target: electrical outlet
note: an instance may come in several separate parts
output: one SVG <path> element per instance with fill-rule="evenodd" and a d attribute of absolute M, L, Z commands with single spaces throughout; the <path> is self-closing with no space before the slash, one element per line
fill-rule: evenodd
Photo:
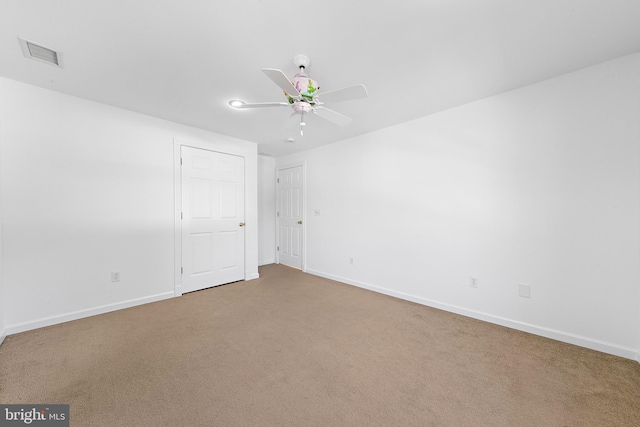
<path fill-rule="evenodd" d="M 478 288 L 478 279 L 475 277 L 470 277 L 469 284 L 470 287 L 474 288 Z"/>
<path fill-rule="evenodd" d="M 120 272 L 112 272 L 111 275 L 111 281 L 114 282 L 119 282 L 120 280 Z"/>
<path fill-rule="evenodd" d="M 531 294 L 531 286 L 528 284 L 519 283 L 518 286 L 519 296 L 525 298 L 530 298 Z"/>

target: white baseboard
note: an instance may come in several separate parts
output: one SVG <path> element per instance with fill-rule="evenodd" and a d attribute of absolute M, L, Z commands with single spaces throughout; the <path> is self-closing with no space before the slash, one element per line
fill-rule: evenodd
<path fill-rule="evenodd" d="M 534 325 L 460 307 L 388 289 L 318 271 L 307 269 L 307 273 L 366 289 L 431 307 L 480 320 L 552 339 L 637 361 L 640 363 L 640 353 L 637 349 L 633 349 L 573 334 Z"/>
<path fill-rule="evenodd" d="M 66 322 L 96 315 L 131 307 L 144 304 L 158 301 L 174 297 L 174 291 L 163 293 L 135 299 L 125 301 L 67 313 L 12 325 L 8 325 L 5 333 L 9 335 Z"/>
<path fill-rule="evenodd" d="M 245 281 L 247 281 L 257 279 L 259 278 L 259 273 L 251 273 L 253 274 L 249 274 L 245 279 Z"/>
<path fill-rule="evenodd" d="M 2 330 L 1 332 L 0 330 L 0 345 L 2 344 L 7 335 L 7 334 L 6 330 Z"/>
<path fill-rule="evenodd" d="M 275 263 L 275 259 L 274 258 L 270 258 L 270 259 L 259 261 L 259 266 L 265 266 L 263 265 L 273 264 Z"/>

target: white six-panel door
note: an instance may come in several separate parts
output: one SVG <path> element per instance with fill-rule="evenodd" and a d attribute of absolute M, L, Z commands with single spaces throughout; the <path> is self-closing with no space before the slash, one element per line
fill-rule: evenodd
<path fill-rule="evenodd" d="M 197 148 L 181 146 L 182 233 L 182 293 L 193 291 L 244 279 L 244 158 Z"/>
<path fill-rule="evenodd" d="M 283 169 L 278 171 L 277 184 L 279 195 L 278 217 L 279 243 L 279 262 L 295 268 L 302 269 L 303 227 L 303 166 L 297 166 L 291 168 Z"/>

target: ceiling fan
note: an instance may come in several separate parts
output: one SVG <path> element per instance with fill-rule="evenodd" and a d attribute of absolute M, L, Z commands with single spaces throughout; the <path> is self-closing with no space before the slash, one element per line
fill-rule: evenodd
<path fill-rule="evenodd" d="M 289 107 L 293 110 L 290 116 L 300 115 L 300 134 L 303 135 L 304 126 L 306 126 L 305 115 L 310 114 L 316 115 L 340 126 L 348 126 L 353 119 L 324 106 L 325 102 L 338 102 L 364 98 L 368 96 L 365 86 L 361 84 L 331 91 L 321 92 L 317 82 L 308 77 L 305 70 L 310 65 L 310 59 L 305 55 L 295 55 L 293 63 L 300 69 L 291 81 L 281 70 L 269 68 L 262 69 L 263 73 L 284 91 L 287 102 L 274 102 L 248 103 L 238 100 L 229 101 L 230 106 L 239 109 L 270 107 Z"/>

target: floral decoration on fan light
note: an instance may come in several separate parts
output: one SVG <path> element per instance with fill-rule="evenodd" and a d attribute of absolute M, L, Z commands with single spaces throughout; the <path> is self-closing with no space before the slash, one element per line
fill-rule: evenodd
<path fill-rule="evenodd" d="M 298 72 L 291 81 L 295 88 L 302 97 L 312 106 L 317 103 L 313 100 L 318 94 L 320 88 L 317 83 L 317 82 L 311 79 L 303 72 Z M 297 101 L 285 92 L 284 93 L 288 100 L 289 104 L 292 104 Z"/>

